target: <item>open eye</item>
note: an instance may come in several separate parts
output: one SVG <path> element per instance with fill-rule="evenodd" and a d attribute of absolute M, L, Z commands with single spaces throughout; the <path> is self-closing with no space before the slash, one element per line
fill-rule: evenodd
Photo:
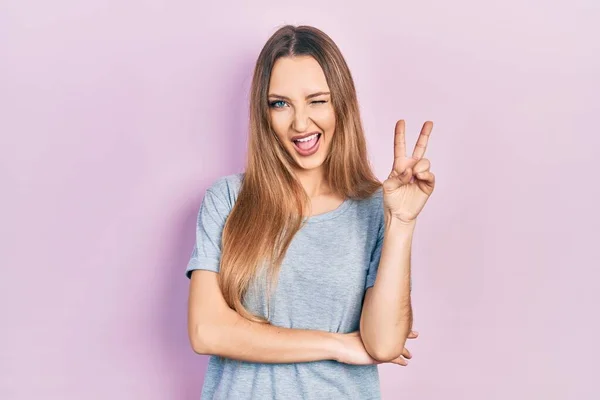
<path fill-rule="evenodd" d="M 285 106 L 285 101 L 281 100 L 277 100 L 269 103 L 269 105 L 273 108 L 281 108 Z"/>

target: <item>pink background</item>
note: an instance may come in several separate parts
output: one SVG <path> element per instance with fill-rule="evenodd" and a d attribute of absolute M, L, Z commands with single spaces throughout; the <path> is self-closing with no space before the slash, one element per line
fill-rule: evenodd
<path fill-rule="evenodd" d="M 195 215 L 206 187 L 219 176 L 243 170 L 246 147 L 247 94 L 253 65 L 264 42 L 281 23 L 307 23 L 325 30 L 338 43 L 350 66 L 356 82 L 373 165 L 379 178 L 384 179 L 392 163 L 393 124 L 401 117 L 407 121 L 409 147 L 413 145 L 422 123 L 428 118 L 436 122 L 427 155 L 438 180 L 436 191 L 419 220 L 413 258 L 415 327 L 422 335 L 409 345 L 415 356 L 409 367 L 381 365 L 383 399 L 598 399 L 599 344 L 598 165 L 593 158 L 599 150 L 600 8 L 597 1 L 521 1 L 483 2 L 474 0 L 403 2 L 239 2 L 75 0 L 37 1 L 7 0 L 0 2 L 0 180 L 2 188 L 0 219 L 0 399 L 198 399 L 207 359 L 190 351 L 185 326 L 188 282 L 183 273 L 193 244 Z"/>

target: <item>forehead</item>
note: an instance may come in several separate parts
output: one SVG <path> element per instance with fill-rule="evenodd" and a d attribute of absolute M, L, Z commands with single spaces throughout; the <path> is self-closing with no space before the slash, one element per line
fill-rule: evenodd
<path fill-rule="evenodd" d="M 312 56 L 298 56 L 294 57 L 281 57 L 275 63 L 271 75 L 269 86 L 269 93 L 275 93 L 281 95 L 297 96 L 302 96 L 319 91 L 328 91 L 329 89 L 323 70 L 317 61 Z"/>

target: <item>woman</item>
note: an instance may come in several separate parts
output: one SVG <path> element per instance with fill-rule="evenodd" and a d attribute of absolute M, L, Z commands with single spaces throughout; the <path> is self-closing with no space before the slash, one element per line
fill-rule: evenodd
<path fill-rule="evenodd" d="M 221 177 L 207 189 L 198 214 L 196 244 L 185 274 L 190 278 L 188 313 L 190 343 L 196 353 L 211 355 L 201 397 L 207 399 L 380 399 L 377 363 L 388 362 L 406 366 L 410 353 L 404 346 L 407 338 L 414 338 L 410 292 L 410 249 L 417 216 L 433 191 L 434 178 L 424 154 L 433 123 L 425 122 L 411 158 L 405 155 L 404 121 L 396 123 L 392 172 L 382 185 L 370 169 L 352 76 L 338 48 L 324 32 L 310 26 L 285 26 L 272 35 L 258 57 L 251 88 L 249 149 L 245 172 Z"/>

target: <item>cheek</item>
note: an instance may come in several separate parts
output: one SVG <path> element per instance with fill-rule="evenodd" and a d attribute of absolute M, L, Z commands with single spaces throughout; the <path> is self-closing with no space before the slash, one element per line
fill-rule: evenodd
<path fill-rule="evenodd" d="M 290 124 L 289 117 L 288 113 L 280 111 L 270 111 L 271 124 L 273 129 L 277 135 L 281 140 L 285 142 L 289 128 Z"/>
<path fill-rule="evenodd" d="M 314 117 L 315 122 L 324 130 L 331 134 L 335 128 L 335 114 L 333 109 L 324 109 L 315 114 Z"/>

